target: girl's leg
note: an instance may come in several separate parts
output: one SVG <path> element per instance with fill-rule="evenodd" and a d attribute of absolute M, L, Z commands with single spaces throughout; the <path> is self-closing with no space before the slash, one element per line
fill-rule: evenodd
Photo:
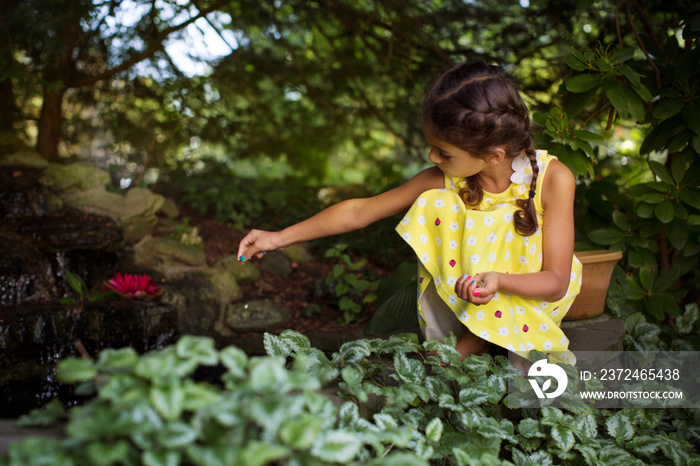
<path fill-rule="evenodd" d="M 462 334 L 457 340 L 456 345 L 456 349 L 460 354 L 462 359 L 472 355 L 481 355 L 488 352 L 490 348 L 490 343 L 474 334 L 465 326 Z"/>

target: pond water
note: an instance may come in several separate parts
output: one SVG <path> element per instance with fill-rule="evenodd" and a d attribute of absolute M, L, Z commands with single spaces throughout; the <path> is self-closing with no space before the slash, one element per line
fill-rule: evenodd
<path fill-rule="evenodd" d="M 58 361 L 70 356 L 79 356 L 81 351 L 94 358 L 102 348 L 130 346 L 141 352 L 162 347 L 176 340 L 177 314 L 174 309 L 149 302 L 126 300 L 117 300 L 99 304 L 86 302 L 80 305 L 62 305 L 58 301 L 65 296 L 79 297 L 68 285 L 65 274 L 67 270 L 81 277 L 90 288 L 96 288 L 119 269 L 124 254 L 121 233 L 108 219 L 57 206 L 55 198 L 38 183 L 38 172 L 27 168 L 1 167 L 0 172 L 0 418 L 14 418 L 46 403 L 56 396 L 68 403 L 72 402 L 72 388 L 59 385 L 55 379 L 55 367 Z"/>

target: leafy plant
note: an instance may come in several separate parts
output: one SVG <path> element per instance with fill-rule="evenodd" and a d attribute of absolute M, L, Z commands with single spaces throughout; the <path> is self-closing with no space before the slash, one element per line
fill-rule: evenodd
<path fill-rule="evenodd" d="M 526 382 L 503 356 L 472 356 L 461 361 L 453 340 L 419 342 L 415 334 L 395 335 L 387 339 L 359 340 L 346 343 L 330 357 L 310 345 L 308 338 L 290 330 L 279 335 L 265 334 L 266 357 L 248 357 L 236 346 L 217 350 L 210 338 L 185 336 L 177 344 L 140 356 L 131 348 L 103 350 L 96 361 L 73 358 L 60 362 L 58 375 L 65 383 L 78 383 L 80 393 L 94 393 L 94 398 L 66 411 L 56 402 L 19 420 L 22 425 L 65 423 L 65 439 L 32 438 L 11 444 L 8 456 L 0 457 L 1 466 L 44 464 L 221 464 L 355 464 L 410 465 L 445 464 L 463 465 L 590 464 L 692 464 L 698 462 L 698 413 L 683 409 L 596 409 L 563 395 L 561 408 L 523 409 L 513 408 L 506 390 L 508 381 Z M 208 372 L 222 375 L 209 380 L 201 376 Z"/>
<path fill-rule="evenodd" d="M 545 114 L 535 114 L 535 120 L 542 128 L 536 139 L 539 145 L 557 155 L 577 174 L 597 175 L 595 181 L 581 183 L 577 192 L 577 233 L 590 244 L 623 251 L 624 294 L 615 294 L 623 303 L 610 303 L 618 313 L 627 316 L 640 312 L 653 323 L 673 325 L 683 313 L 682 309 L 700 296 L 700 282 L 696 265 L 700 256 L 700 70 L 697 66 L 700 55 L 698 47 L 700 9 L 697 5 L 680 10 L 674 21 L 668 22 L 664 7 L 654 8 L 626 1 L 619 3 L 615 18 L 617 35 L 604 37 L 592 46 L 572 50 L 566 61 L 574 74 L 566 79 L 560 93 L 561 105 Z M 622 153 L 606 145 L 613 134 L 633 139 L 635 132 L 641 136 L 636 145 Z M 645 33 L 639 33 L 639 24 L 645 24 Z M 590 7 L 596 2 L 583 2 Z"/>
<path fill-rule="evenodd" d="M 112 299 L 117 298 L 118 294 L 113 291 L 104 290 L 101 292 L 91 292 L 83 279 L 78 275 L 68 270 L 64 270 L 66 280 L 71 289 L 78 294 L 78 298 L 70 297 L 64 297 L 59 300 L 61 304 L 74 305 L 82 305 L 85 301 L 92 302 L 103 302 Z"/>
<path fill-rule="evenodd" d="M 198 247 L 203 248 L 203 243 L 197 227 L 188 226 L 186 221 L 185 224 L 180 224 L 176 225 L 174 234 L 170 235 L 169 234 L 169 238 L 174 239 L 178 241 L 183 244 L 189 245 L 193 245 Z"/>
<path fill-rule="evenodd" d="M 363 270 L 367 263 L 367 258 L 362 258 L 354 262 L 345 251 L 347 244 L 339 244 L 327 250 L 325 254 L 325 258 L 335 258 L 337 262 L 332 270 L 324 279 L 325 283 L 333 287 L 334 294 L 338 301 L 338 307 L 342 312 L 341 323 L 347 324 L 356 320 L 358 315 L 362 310 L 362 305 L 376 301 L 377 296 L 371 291 L 377 291 L 378 283 L 361 278 L 366 274 Z"/>

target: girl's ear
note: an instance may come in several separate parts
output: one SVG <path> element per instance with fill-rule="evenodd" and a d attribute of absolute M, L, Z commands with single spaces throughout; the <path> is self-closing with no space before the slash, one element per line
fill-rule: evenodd
<path fill-rule="evenodd" d="M 505 150 L 501 147 L 496 147 L 486 158 L 487 162 L 494 165 L 498 164 L 503 161 L 506 156 Z"/>

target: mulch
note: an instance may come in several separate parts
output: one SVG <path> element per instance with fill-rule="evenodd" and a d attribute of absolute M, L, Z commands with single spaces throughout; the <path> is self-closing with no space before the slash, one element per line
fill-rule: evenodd
<path fill-rule="evenodd" d="M 261 280 L 251 284 L 241 285 L 243 296 L 241 303 L 265 299 L 290 310 L 292 318 L 283 328 L 268 330 L 273 333 L 278 333 L 286 328 L 305 334 L 321 331 L 328 332 L 348 332 L 366 324 L 374 309 L 372 304 L 365 305 L 356 322 L 344 325 L 339 322 L 342 314 L 338 308 L 333 306 L 332 298 L 315 296 L 316 283 L 322 281 L 332 270 L 334 263 L 323 257 L 323 252 L 312 252 L 316 259 L 302 263 L 292 262 L 292 272 L 287 278 L 261 269 Z M 232 225 L 223 224 L 195 211 L 182 211 L 182 216 L 188 218 L 188 226 L 197 227 L 203 244 L 208 265 L 212 265 L 221 258 L 237 253 L 239 242 L 248 232 L 235 229 Z M 174 232 L 177 222 L 162 218 L 153 236 L 167 236 Z M 321 311 L 310 316 L 305 315 L 305 310 L 313 305 L 321 305 Z M 371 265 L 374 276 L 385 276 L 390 272 Z M 252 261 L 259 262 L 258 258 Z"/>

